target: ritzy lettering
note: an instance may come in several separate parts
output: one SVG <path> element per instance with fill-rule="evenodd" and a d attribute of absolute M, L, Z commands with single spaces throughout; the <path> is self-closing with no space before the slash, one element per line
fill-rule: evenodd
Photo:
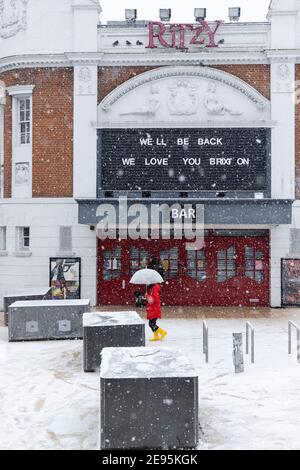
<path fill-rule="evenodd" d="M 202 21 L 200 25 L 188 24 L 166 24 L 159 22 L 150 22 L 148 27 L 149 29 L 149 43 L 147 48 L 153 49 L 158 47 L 158 45 L 168 48 L 183 49 L 187 49 L 189 45 L 200 45 L 204 47 L 217 47 L 215 36 L 222 22 L 221 20 L 217 20 L 213 26 L 205 21 Z M 187 33 L 189 33 L 192 32 L 192 37 L 187 37 Z"/>

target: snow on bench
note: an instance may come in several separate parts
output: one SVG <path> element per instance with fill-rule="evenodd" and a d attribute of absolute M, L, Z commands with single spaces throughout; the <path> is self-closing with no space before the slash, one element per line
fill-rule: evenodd
<path fill-rule="evenodd" d="M 9 341 L 19 341 L 49 339 L 64 339 L 83 338 L 82 318 L 84 313 L 90 311 L 90 301 L 86 299 L 78 300 L 48 300 L 20 301 L 13 303 L 9 308 L 9 320 L 8 329 Z"/>
<path fill-rule="evenodd" d="M 198 438 L 198 378 L 196 373 L 186 356 L 179 349 L 162 347 L 149 347 L 145 348 L 103 348 L 100 375 L 101 410 L 100 414 L 101 426 L 101 449 L 172 449 L 193 448 L 197 446 Z"/>
<path fill-rule="evenodd" d="M 136 311 L 121 311 L 119 312 L 92 312 L 83 314 L 83 360 L 85 372 L 91 372 L 99 369 L 101 361 L 101 352 L 104 347 L 130 347 L 145 346 L 145 324 Z"/>
<path fill-rule="evenodd" d="M 4 322 L 5 326 L 8 326 L 8 309 L 10 305 L 17 301 L 38 300 L 51 299 L 52 294 L 51 293 L 51 287 L 40 287 L 30 288 L 16 289 L 12 292 L 4 295 L 3 299 L 4 301 Z"/>

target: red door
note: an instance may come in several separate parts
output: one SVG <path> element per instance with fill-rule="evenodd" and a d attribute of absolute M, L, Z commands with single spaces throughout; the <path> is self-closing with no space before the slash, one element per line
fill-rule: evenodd
<path fill-rule="evenodd" d="M 145 286 L 134 286 L 129 283 L 131 277 L 137 269 L 143 267 L 148 256 L 155 255 L 161 262 L 165 271 L 165 282 L 162 289 L 162 305 L 213 306 L 269 306 L 269 237 L 223 237 L 213 236 L 205 238 L 204 249 L 196 251 L 187 251 L 184 240 L 152 240 L 148 241 L 140 240 L 135 241 L 129 240 L 118 241 L 110 240 L 98 243 L 98 303 L 104 305 L 134 305 L 134 290 L 144 290 Z"/>

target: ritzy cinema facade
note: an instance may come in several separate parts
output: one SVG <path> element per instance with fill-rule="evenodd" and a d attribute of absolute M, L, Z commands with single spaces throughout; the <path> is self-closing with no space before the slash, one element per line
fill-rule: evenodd
<path fill-rule="evenodd" d="M 183 24 L 138 21 L 101 23 L 101 9 L 97 0 L 18 0 L 0 2 L 0 78 L 1 82 L 0 123 L 1 193 L 0 206 L 0 297 L 15 289 L 48 285 L 52 269 L 63 260 L 68 271 L 81 264 L 77 273 L 81 297 L 90 298 L 94 305 L 132 305 L 134 288 L 129 285 L 129 278 L 150 254 L 159 257 L 167 274 L 162 295 L 164 305 L 274 307 L 299 304 L 300 210 L 300 112 L 297 93 L 300 76 L 300 4 L 299 0 L 271 1 L 266 22 L 257 23 L 228 23 L 220 21 Z M 204 208 L 204 245 L 196 249 L 187 249 L 186 240 L 171 236 L 165 240 L 159 234 L 147 240 L 122 236 L 125 200 L 129 218 L 138 203 L 150 214 L 152 204 L 177 204 L 179 216 L 185 207 L 191 215 L 198 204 Z M 116 210 L 117 239 L 98 240 L 97 228 L 107 213 L 103 208 Z M 176 210 L 170 221 L 176 223 Z"/>

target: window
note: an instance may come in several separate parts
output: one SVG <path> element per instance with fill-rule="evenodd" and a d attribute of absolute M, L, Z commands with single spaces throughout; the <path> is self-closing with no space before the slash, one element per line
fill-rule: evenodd
<path fill-rule="evenodd" d="M 217 278 L 218 282 L 224 282 L 236 276 L 237 272 L 236 259 L 236 248 L 233 246 L 226 250 L 218 251 L 218 256 L 217 260 L 218 266 Z"/>
<path fill-rule="evenodd" d="M 264 280 L 264 264 L 263 253 L 255 248 L 246 246 L 245 249 L 245 273 L 248 278 L 253 280 L 260 284 L 262 284 Z"/>
<path fill-rule="evenodd" d="M 60 228 L 59 241 L 59 251 L 62 252 L 71 252 L 72 250 L 72 227 L 68 226 L 61 226 Z"/>
<path fill-rule="evenodd" d="M 191 278 L 195 279 L 200 282 L 204 282 L 206 279 L 206 265 L 205 254 L 204 250 L 189 250 L 187 253 L 187 273 Z"/>
<path fill-rule="evenodd" d="M 105 281 L 109 281 L 120 278 L 121 274 L 121 249 L 122 248 L 118 247 L 112 250 L 105 250 L 103 254 L 104 259 L 103 268 L 103 278 Z"/>
<path fill-rule="evenodd" d="M 16 236 L 17 247 L 16 247 L 18 251 L 29 251 L 30 247 L 30 228 L 28 227 L 17 227 L 17 231 Z"/>
<path fill-rule="evenodd" d="M 160 252 L 160 259 L 162 266 L 164 270 L 164 274 L 165 280 L 168 280 L 177 277 L 179 272 L 178 261 L 178 247 L 174 247 L 169 250 L 164 251 Z"/>
<path fill-rule="evenodd" d="M 132 276 L 135 272 L 143 267 L 146 267 L 148 255 L 148 253 L 146 250 L 137 248 L 135 247 L 131 247 L 130 252 L 130 273 Z"/>
<path fill-rule="evenodd" d="M 0 251 L 5 251 L 6 249 L 6 227 L 0 227 Z"/>
<path fill-rule="evenodd" d="M 21 145 L 30 144 L 31 140 L 31 99 L 28 97 L 18 98 L 18 115 L 19 137 L 19 141 Z"/>

